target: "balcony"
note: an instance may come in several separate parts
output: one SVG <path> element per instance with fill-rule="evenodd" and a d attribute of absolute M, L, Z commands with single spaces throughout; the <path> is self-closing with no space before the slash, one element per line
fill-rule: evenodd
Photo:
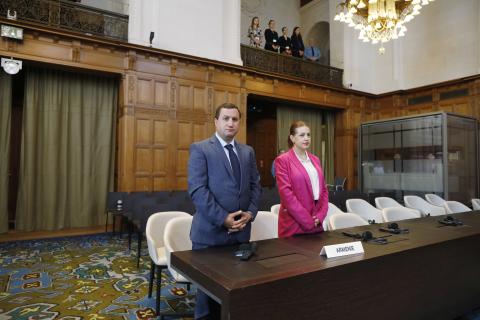
<path fill-rule="evenodd" d="M 51 27 L 65 29 L 86 34 L 109 38 L 115 40 L 124 41 L 128 41 L 128 16 L 98 9 L 64 0 L 0 0 L 0 16 L 6 17 L 8 9 L 12 15 L 16 11 L 17 20 L 33 22 Z"/>
<path fill-rule="evenodd" d="M 244 66 L 279 75 L 289 76 L 298 78 L 321 84 L 338 87 L 343 87 L 343 70 L 313 62 L 273 52 L 244 45 L 241 45 L 241 56 Z"/>

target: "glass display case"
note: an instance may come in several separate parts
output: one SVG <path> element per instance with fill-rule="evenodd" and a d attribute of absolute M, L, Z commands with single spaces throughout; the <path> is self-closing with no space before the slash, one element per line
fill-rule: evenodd
<path fill-rule="evenodd" d="M 362 124 L 359 129 L 359 175 L 362 192 L 369 193 L 373 192 L 380 193 L 387 192 L 394 193 L 397 200 L 403 201 L 403 195 L 418 195 L 422 196 L 427 193 L 434 193 L 448 200 L 453 200 L 470 203 L 471 198 L 476 198 L 478 194 L 478 154 L 477 119 L 449 113 L 440 112 L 371 122 Z"/>

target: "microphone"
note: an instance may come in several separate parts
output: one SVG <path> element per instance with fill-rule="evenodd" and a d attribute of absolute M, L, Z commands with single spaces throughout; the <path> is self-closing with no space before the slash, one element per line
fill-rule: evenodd
<path fill-rule="evenodd" d="M 257 250 L 257 245 L 256 241 L 251 243 L 245 243 L 240 245 L 238 250 L 234 252 L 235 256 L 240 258 L 240 260 L 245 261 L 249 260 Z"/>
<path fill-rule="evenodd" d="M 463 225 L 463 221 L 460 220 L 451 216 L 447 216 L 442 220 L 438 220 L 438 222 L 446 226 L 459 226 Z"/>
<path fill-rule="evenodd" d="M 409 233 L 409 229 L 403 228 L 405 229 L 401 229 L 397 223 L 393 222 L 394 223 L 389 223 L 386 228 L 384 227 L 379 228 L 380 231 L 386 232 L 394 234 Z"/>
<path fill-rule="evenodd" d="M 363 232 L 361 235 L 357 233 L 355 234 L 346 232 L 342 232 L 343 235 L 366 242 L 374 242 L 380 244 L 385 244 L 389 241 L 388 240 L 384 238 L 388 236 L 380 237 L 374 237 L 372 233 L 373 232 L 366 230 L 368 231 Z"/>

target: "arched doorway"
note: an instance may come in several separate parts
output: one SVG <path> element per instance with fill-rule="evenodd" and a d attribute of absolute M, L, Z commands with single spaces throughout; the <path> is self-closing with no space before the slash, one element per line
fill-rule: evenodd
<path fill-rule="evenodd" d="M 327 65 L 330 65 L 330 42 L 329 23 L 324 21 L 317 22 L 309 31 L 307 37 L 305 40 L 305 44 L 308 45 L 309 39 L 313 39 L 314 45 L 320 49 L 321 54 L 320 63 Z"/>

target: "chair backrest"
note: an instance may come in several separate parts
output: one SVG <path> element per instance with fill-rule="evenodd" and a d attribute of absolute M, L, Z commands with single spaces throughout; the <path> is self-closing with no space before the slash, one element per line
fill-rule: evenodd
<path fill-rule="evenodd" d="M 330 230 L 329 225 L 329 221 L 330 217 L 334 214 L 341 213 L 345 213 L 337 207 L 337 206 L 332 203 L 329 202 L 328 205 L 328 209 L 327 214 L 323 222 L 322 223 L 323 230 L 326 231 Z"/>
<path fill-rule="evenodd" d="M 333 203 L 334 204 L 340 209 L 345 212 L 349 211 L 348 210 L 345 205 L 346 204 L 346 200 L 351 199 L 363 199 L 368 202 L 370 200 L 369 199 L 368 195 L 355 190 L 350 190 L 352 191 L 335 191 L 332 193 L 329 192 L 329 202 Z"/>
<path fill-rule="evenodd" d="M 446 212 L 444 208 L 442 207 L 435 206 L 429 203 L 425 200 L 418 196 L 408 195 L 410 196 L 404 196 L 404 202 L 406 206 L 406 207 L 418 210 L 422 213 L 422 215 L 430 214 L 432 216 L 444 215 Z"/>
<path fill-rule="evenodd" d="M 277 215 L 279 214 L 280 206 L 280 204 L 276 204 L 272 206 L 271 207 L 271 213 L 273 213 Z"/>
<path fill-rule="evenodd" d="M 425 194 L 425 197 L 427 201 L 431 204 L 436 206 L 443 207 L 445 202 L 445 200 L 439 196 L 435 194 Z"/>
<path fill-rule="evenodd" d="M 386 208 L 393 207 L 403 207 L 402 205 L 395 200 L 389 197 L 376 197 L 375 200 L 376 207 L 381 210 Z"/>
<path fill-rule="evenodd" d="M 473 210 L 480 210 L 480 199 L 476 198 L 474 198 L 470 201 L 472 202 Z"/>
<path fill-rule="evenodd" d="M 164 242 L 168 268 L 173 278 L 177 281 L 184 282 L 187 280 L 171 268 L 170 257 L 171 253 L 177 251 L 192 250 L 192 244 L 190 238 L 190 232 L 193 216 L 189 216 L 187 217 L 180 217 L 174 218 L 167 222 L 165 229 L 164 236 Z"/>
<path fill-rule="evenodd" d="M 403 207 L 387 207 L 382 210 L 382 214 L 385 222 L 400 221 L 400 220 L 413 219 L 421 217 L 421 215 L 419 211 L 418 211 Z"/>
<path fill-rule="evenodd" d="M 149 193 L 149 196 L 155 199 L 155 201 L 159 204 L 163 204 L 168 203 L 171 197 L 171 193 L 173 192 L 167 191 L 155 191 Z"/>
<path fill-rule="evenodd" d="M 278 238 L 278 215 L 268 211 L 258 211 L 255 219 L 252 223 L 250 241 L 256 241 L 268 239 Z"/>
<path fill-rule="evenodd" d="M 334 190 L 344 190 L 344 185 L 346 181 L 346 177 L 335 177 L 334 182 Z"/>
<path fill-rule="evenodd" d="M 368 222 L 356 214 L 350 213 L 336 213 L 332 215 L 331 215 L 329 219 L 329 221 L 330 227 L 329 225 L 330 230 L 334 230 L 338 229 L 349 228 L 353 227 L 360 226 L 368 225 Z"/>
<path fill-rule="evenodd" d="M 373 220 L 377 223 L 383 222 L 383 218 L 382 214 L 380 210 L 374 207 L 366 201 L 362 199 L 348 199 L 346 202 L 347 212 L 354 213 L 362 217 L 365 221 Z"/>
<path fill-rule="evenodd" d="M 128 196 L 129 200 L 133 217 L 138 217 L 142 215 L 146 206 L 153 206 L 157 204 L 155 198 L 150 197 L 150 195 L 146 192 L 132 192 L 128 194 Z"/>
<path fill-rule="evenodd" d="M 472 211 L 469 207 L 460 202 L 456 201 L 445 201 L 444 204 L 444 208 L 445 208 L 447 213 L 450 214 L 454 213 L 467 212 Z"/>
<path fill-rule="evenodd" d="M 171 219 L 179 217 L 191 217 L 188 213 L 177 211 L 169 211 L 165 212 L 158 212 L 153 214 L 148 218 L 146 226 L 146 238 L 150 257 L 155 261 L 158 261 L 157 248 L 160 248 L 164 247 L 164 236 L 165 228 L 167 224 Z"/>

